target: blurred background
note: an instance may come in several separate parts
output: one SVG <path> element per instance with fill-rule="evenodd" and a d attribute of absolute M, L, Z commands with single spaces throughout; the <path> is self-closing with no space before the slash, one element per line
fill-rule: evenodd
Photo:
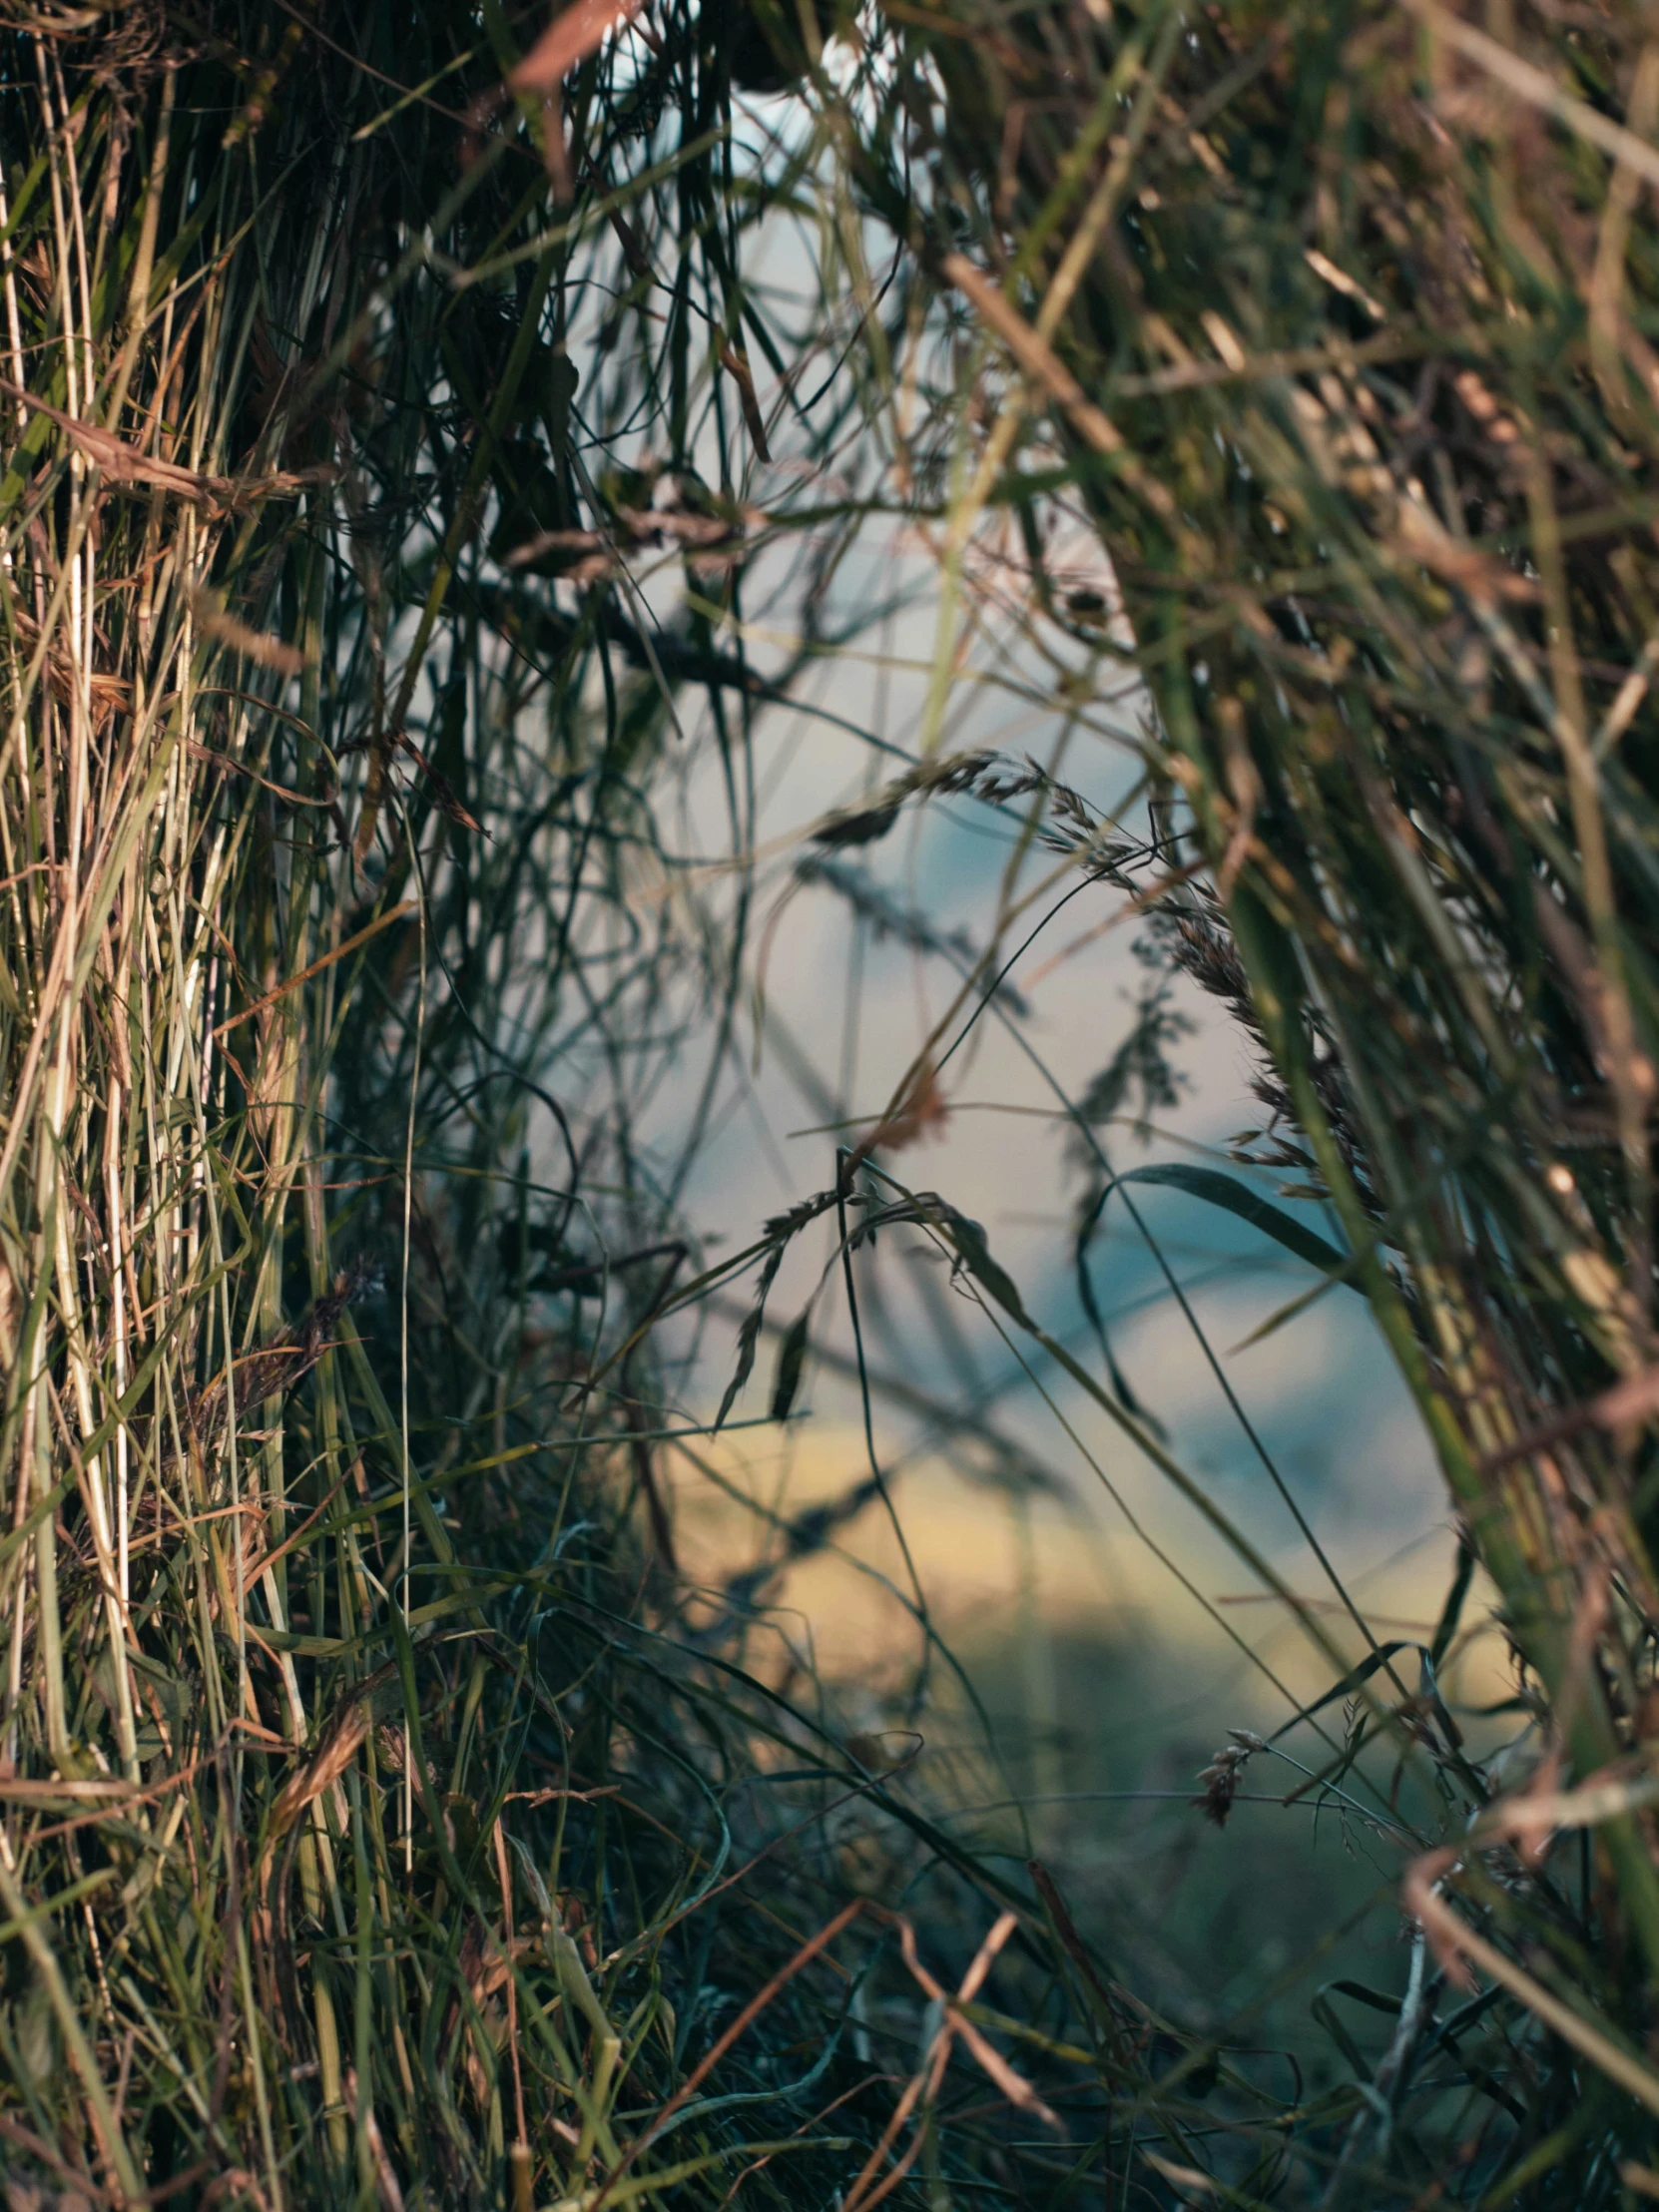
<path fill-rule="evenodd" d="M 752 707 L 742 754 L 696 693 L 681 691 L 674 849 L 630 886 L 637 914 L 694 906 L 711 944 L 744 946 L 729 1017 L 706 1011 L 677 1034 L 636 1132 L 659 1188 L 679 1202 L 707 1265 L 835 1179 L 836 1147 L 858 1145 L 900 1104 L 883 1168 L 975 1219 L 1041 1325 L 1135 1407 L 1303 1606 L 1299 1618 L 1061 1369 L 997 1325 L 921 1230 L 898 1226 L 861 1245 L 851 1265 L 862 1345 L 853 1336 L 832 1211 L 792 1242 L 769 1295 L 754 1368 L 721 1428 L 663 1449 L 678 1566 L 696 1583 L 712 1637 L 747 1621 L 749 1663 L 797 1698 L 809 1683 L 835 1727 L 876 1772 L 888 1767 L 964 1842 L 1050 1864 L 1105 1953 L 1198 2033 L 1330 2049 L 1309 2011 L 1335 1978 L 1397 1987 L 1404 1955 L 1394 1898 L 1403 1858 L 1386 1822 L 1387 1769 L 1339 1804 L 1281 1803 L 1353 1727 L 1340 1701 L 1292 1736 L 1249 1766 L 1225 1828 L 1194 1807 L 1198 1775 L 1234 1728 L 1272 1735 L 1375 1640 L 1427 1644 L 1444 1604 L 1457 1548 L 1430 1450 L 1364 1304 L 1250 1225 L 1170 1185 L 1128 1185 L 1101 1203 L 1106 1175 L 1177 1162 L 1225 1171 L 1317 1230 L 1327 1225 L 1278 1178 L 1241 1168 L 1234 1145 L 1267 1123 L 1246 1038 L 1146 943 L 1130 897 L 1043 844 L 1030 806 L 937 795 L 864 843 L 825 839 L 923 752 L 1034 761 L 1131 839 L 1149 832 L 1139 796 L 1144 693 L 1114 660 L 1114 585 L 1091 535 L 1057 498 L 1042 524 L 1062 620 L 1032 614 L 1029 561 L 1006 509 L 983 518 L 965 542 L 884 516 L 874 490 L 892 455 L 790 453 L 788 413 L 756 364 L 773 453 L 740 488 L 754 530 L 787 500 L 793 521 L 746 569 L 741 623 L 678 544 L 631 570 L 641 623 L 671 636 L 690 602 L 791 695 Z M 752 1276 L 676 1325 L 672 1420 L 709 1427 L 735 1372 Z M 1440 1684 L 1471 1725 L 1509 1694 L 1503 1640 L 1490 1631 L 1455 1641 Z M 783 231 L 763 263 L 775 322 L 819 311 L 817 248 Z M 862 365 L 832 316 L 825 320 L 826 374 L 852 377 Z M 769 1411 L 805 1338 L 788 1420 Z"/>

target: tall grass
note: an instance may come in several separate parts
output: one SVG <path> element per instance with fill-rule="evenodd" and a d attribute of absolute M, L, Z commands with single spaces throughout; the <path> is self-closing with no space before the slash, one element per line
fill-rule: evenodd
<path fill-rule="evenodd" d="M 1493 9 L 1484 29 L 1435 7 L 900 9 L 824 48 L 829 13 L 659 6 L 630 27 L 502 12 L 11 5 L 0 17 L 6 741 L 0 777 L 0 1327 L 3 1333 L 0 2140 L 14 2193 L 224 2205 L 701 2202 L 1609 2204 L 1659 2189 L 1651 2035 L 1659 1905 L 1652 1841 L 1651 726 L 1654 61 L 1640 10 Z M 681 1401 L 687 1314 L 741 1313 L 735 1392 L 773 1335 L 772 1415 L 793 1413 L 809 1339 L 765 1306 L 806 1233 L 827 1233 L 846 1339 L 814 1320 L 815 1356 L 872 1397 L 873 1243 L 931 1241 L 1020 1356 L 1112 1419 L 1285 1602 L 1328 1666 L 1320 1791 L 1386 1832 L 1416 1929 L 1401 1988 L 1362 1989 L 1388 2041 L 1311 2093 L 1179 2029 L 1118 1982 L 1045 1868 L 956 1844 L 925 1790 L 841 1727 L 827 1695 L 751 1662 L 742 1579 L 687 1602 L 660 1446 L 706 1427 Z M 951 1198 L 904 1182 L 902 1149 L 948 1108 L 950 1036 L 1005 1013 L 1033 848 L 1124 910 L 1254 1038 L 1266 1124 L 1231 1180 L 1158 1170 L 1368 1297 L 1436 1442 L 1465 1542 L 1432 1640 L 1380 1643 L 1332 1566 L 1343 1635 L 1290 1593 L 1135 1399 L 1104 1333 L 1063 1339 Z M 920 522 L 939 557 L 939 655 L 916 732 L 788 874 L 957 972 L 949 1015 L 820 1190 L 702 1250 L 682 1204 L 741 1025 L 779 987 L 748 943 L 760 883 L 755 724 L 822 655 L 866 515 Z M 1145 682 L 1144 782 L 1115 825 L 1045 771 L 954 742 L 952 672 L 988 608 L 1015 619 L 1072 717 Z M 857 861 L 913 806 L 994 809 L 1011 843 L 981 950 L 898 905 Z M 1521 1796 L 1464 1741 L 1440 1691 L 1478 1560 L 1496 1585 L 1537 1763 Z M 1170 1003 L 1153 987 L 1074 1122 L 1079 1279 L 1105 1207 L 1137 1208 L 1098 1131 L 1165 1096 Z M 799 642 L 758 673 L 741 645 L 771 558 L 798 543 Z M 687 864 L 669 807 L 696 760 L 725 807 L 722 852 Z M 1048 573 L 1061 509 L 1097 533 L 1121 603 Z M 785 220 L 814 240 L 805 311 L 761 280 Z M 1032 1466 L 972 1405 L 930 1409 L 979 1437 L 1016 1488 Z M 1202 1778 L 1217 1821 L 1262 1747 L 1243 1734 Z M 979 560 L 984 519 L 1016 523 L 1025 559 Z M 833 1515 L 779 1525 L 777 1558 L 824 1543 Z"/>
<path fill-rule="evenodd" d="M 1328 2202 L 1614 2205 L 1656 2193 L 1653 1987 L 1659 1971 L 1659 1874 L 1652 1817 L 1655 1388 L 1652 1129 L 1659 1044 L 1654 893 L 1656 283 L 1650 204 L 1659 67 L 1648 13 L 1634 6 L 1182 8 L 1112 5 L 891 12 L 888 90 L 860 150 L 867 202 L 908 239 L 961 342 L 960 452 L 943 551 L 951 590 L 982 512 L 1023 520 L 1032 619 L 1090 635 L 1149 687 L 1144 795 L 1164 832 L 1153 852 L 1086 851 L 1101 882 L 1144 903 L 1168 961 L 1223 1001 L 1256 1041 L 1266 1126 L 1240 1153 L 1328 1209 L 1327 1297 L 1367 1296 L 1431 1434 L 1463 1535 L 1463 1561 L 1432 1645 L 1373 1647 L 1361 1739 L 1393 1744 L 1428 1792 L 1399 1868 L 1419 1938 L 1386 2055 L 1342 2126 L 1286 2121 L 1328 2178 Z M 1532 1778 L 1518 1793 L 1470 1754 L 1436 1681 L 1475 1561 L 1489 1572 L 1519 1663 Z M 1063 500 L 1086 509 L 1117 579 L 1119 606 L 1068 600 L 1043 570 L 1046 522 Z M 1023 1328 L 1018 1293 L 981 1271 L 990 1303 Z M 971 1270 L 983 1255 L 936 1207 L 931 1217 Z M 1239 2169 L 1220 2158 L 1211 2191 L 1238 2203 Z"/>
<path fill-rule="evenodd" d="M 1002 2194 L 1027 2152 L 1035 2094 L 945 1997 L 935 1967 L 973 1997 L 1012 1933 L 1007 1892 L 842 1747 L 823 1717 L 744 1672 L 738 1632 L 681 1636 L 659 1444 L 688 1427 L 650 1334 L 703 1265 L 676 1210 L 687 1162 L 642 1139 L 641 1117 L 700 1040 L 718 1069 L 741 982 L 751 717 L 770 695 L 696 608 L 659 627 L 632 579 L 642 560 L 685 560 L 703 602 L 742 593 L 746 474 L 766 443 L 750 349 L 818 345 L 744 287 L 750 236 L 803 173 L 788 143 L 732 131 L 732 70 L 787 80 L 788 22 L 753 49 L 689 6 L 542 79 L 514 75 L 544 25 L 497 11 L 369 9 L 347 21 L 250 4 L 205 10 L 6 8 L 1 43 L 5 754 L 0 776 L 0 1324 L 4 1331 L 0 2133 L 11 2201 L 452 2204 L 880 2200 L 915 2171 Z M 696 687 L 724 781 L 735 902 L 705 901 L 666 848 L 656 787 Z M 960 2051 L 992 2103 L 943 2129 L 940 2084 Z M 939 1905 L 920 1946 L 888 1905 L 929 1865 Z M 1031 1914 L 1003 1971 L 1058 1987 Z M 682 1132 L 694 1154 L 712 1093 L 700 1070 Z M 844 386 L 805 434 L 840 434 Z M 1089 2102 L 1088 2052 L 1060 2054 Z"/>

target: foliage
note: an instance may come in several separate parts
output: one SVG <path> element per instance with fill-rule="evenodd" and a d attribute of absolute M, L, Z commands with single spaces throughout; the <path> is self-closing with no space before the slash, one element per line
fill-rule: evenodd
<path fill-rule="evenodd" d="M 727 2201 L 1135 2202 L 1609 2205 L 1657 2189 L 1655 2023 L 1652 1156 L 1659 1017 L 1652 864 L 1659 305 L 1642 194 L 1658 180 L 1659 52 L 1637 7 L 1292 6 L 718 8 L 360 11 L 348 24 L 251 0 L 82 10 L 9 0 L 2 28 L 5 750 L 0 772 L 0 1330 L 3 1334 L 0 2124 L 14 2194 L 224 2204 Z M 679 1575 L 660 1447 L 703 1433 L 682 1402 L 687 1322 L 754 1274 L 721 1424 L 775 1335 L 771 1414 L 790 1420 L 813 1361 L 879 1391 L 859 1314 L 893 1241 L 931 1248 L 1018 1359 L 1116 1424 L 1299 1622 L 1328 1686 L 1272 1739 L 1239 1730 L 1201 1778 L 1217 1827 L 1295 1727 L 1316 1743 L 1308 1791 L 1384 1842 L 1418 1928 L 1402 1988 L 1359 1989 L 1389 2038 L 1370 2057 L 1322 1997 L 1342 2076 L 1286 2095 L 1240 2021 L 1198 2036 L 1125 1987 L 1045 1867 L 962 1831 L 813 1684 L 756 1666 L 745 1626 L 767 1569 L 695 1598 Z M 1090 1262 L 1103 1217 L 1158 1190 L 1226 1215 L 1318 1271 L 1314 1296 L 1368 1298 L 1436 1442 L 1465 1542 L 1431 1641 L 1379 1641 L 1241 1408 L 1165 1255 L 1157 1263 L 1363 1656 L 1289 1591 L 1118 1372 Z M 683 1203 L 746 1007 L 770 1022 L 766 952 L 748 941 L 767 874 L 954 975 L 951 1006 L 824 1187 L 719 1253 L 698 1247 Z M 952 1056 L 980 1018 L 1018 1025 L 1028 855 L 1143 926 L 1154 974 L 1091 1090 L 1058 1102 L 1081 1187 L 1072 1250 L 1086 1332 L 1068 1338 L 957 1203 L 894 1172 L 951 1109 Z M 915 740 L 775 866 L 757 846 L 756 723 L 829 654 L 867 523 L 902 513 L 936 554 L 939 651 Z M 952 682 L 991 613 L 1012 621 L 1071 725 L 1099 728 L 1144 685 L 1140 790 L 1113 822 L 1043 766 L 955 743 Z M 1106 1138 L 1176 1100 L 1182 975 L 1245 1027 L 1268 1120 L 1232 1165 L 1121 1167 Z M 954 804 L 995 823 L 1011 849 L 983 932 L 947 928 L 877 872 L 900 818 Z M 1464 1737 L 1440 1690 L 1479 1560 L 1521 1661 L 1529 1781 Z M 889 1493 L 871 1431 L 869 1476 L 771 1536 L 790 1560 Z M 721 852 L 690 865 L 670 811 L 699 765 L 722 798 Z M 1015 1492 L 1041 1481 L 1036 1458 L 973 1408 L 945 1413 Z M 782 575 L 799 635 L 759 668 L 745 626 Z M 767 1310 L 810 1231 L 830 1255 L 807 1309 Z M 1058 522 L 1085 523 L 1106 559 L 1081 587 L 1055 558 Z M 765 276 L 790 225 L 810 275 L 804 305 Z"/>
<path fill-rule="evenodd" d="M 1172 825 L 1153 865 L 1115 877 L 1154 908 L 1167 953 L 1256 1035 L 1271 1124 L 1252 1152 L 1323 1197 L 1431 1433 L 1470 1548 L 1495 1581 L 1543 1758 L 1519 1802 L 1466 1751 L 1435 1693 L 1444 1633 L 1414 1670 L 1378 1666 L 1375 1725 L 1391 1731 L 1428 1790 L 1407 1895 L 1427 1934 L 1383 2064 L 1354 2097 L 1352 2131 L 1307 2140 L 1336 2169 L 1327 2201 L 1609 2204 L 1650 2192 L 1659 2080 L 1650 2067 L 1659 1896 L 1651 1818 L 1654 1349 L 1652 1120 L 1659 1039 L 1654 892 L 1656 277 L 1650 217 L 1659 54 L 1640 8 L 1509 6 L 1464 16 L 1434 4 L 1184 8 L 1113 5 L 894 14 L 892 124 L 863 147 L 868 201 L 905 232 L 975 355 L 971 480 L 953 530 L 966 543 L 976 502 L 1033 517 L 1033 611 L 1068 613 L 1041 571 L 1043 501 L 1083 501 L 1118 580 L 1119 655 L 1144 674 L 1157 714 L 1144 749 L 1154 815 Z M 1463 2063 L 1471 2003 L 1503 2028 L 1499 2068 Z"/>
<path fill-rule="evenodd" d="M 587 43 L 564 86 L 517 69 L 526 31 L 497 10 L 368 8 L 349 23 L 257 5 L 135 6 L 5 11 L 3 90 L 5 757 L 0 774 L 0 1229 L 6 1502 L 0 2138 L 13 2201 L 327 2203 L 720 2201 L 884 2194 L 898 2130 L 964 2037 L 1016 2103 L 1033 2097 L 974 2026 L 942 2011 L 915 2059 L 930 1969 L 883 1901 L 935 1863 L 946 1873 L 930 1954 L 974 1958 L 1003 1890 L 845 1751 L 824 1719 L 743 1672 L 740 1636 L 680 1637 L 659 1444 L 688 1427 L 649 1333 L 698 1272 L 676 1199 L 702 1135 L 740 981 L 751 718 L 768 689 L 698 607 L 737 601 L 759 524 L 740 494 L 764 445 L 750 347 L 810 347 L 743 282 L 751 235 L 801 182 L 797 154 L 732 126 L 731 75 L 789 75 L 790 25 L 729 40 L 710 10 L 658 11 L 653 38 Z M 740 893 L 731 909 L 674 878 L 660 792 L 693 687 L 706 702 Z M 710 1069 L 670 1152 L 641 1134 L 655 1092 L 701 1037 Z M 924 2143 L 935 2174 L 998 2156 L 996 2116 Z M 660 623 L 634 580 L 652 561 L 695 589 Z M 832 446 L 847 395 L 837 386 L 809 427 Z M 1026 1938 L 1014 1974 L 1053 1978 Z"/>

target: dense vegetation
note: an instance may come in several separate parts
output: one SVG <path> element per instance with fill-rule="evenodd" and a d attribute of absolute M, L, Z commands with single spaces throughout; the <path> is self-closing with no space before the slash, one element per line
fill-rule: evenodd
<path fill-rule="evenodd" d="M 678 2204 L 1613 2205 L 1657 2195 L 1653 1209 L 1659 1008 L 1654 723 L 1659 52 L 1638 6 L 1325 6 L 710 7 L 540 9 L 7 4 L 0 11 L 0 535 L 6 722 L 0 765 L 0 2159 L 13 2203 Z M 792 1419 L 814 1359 L 874 1390 L 858 1300 L 894 1240 L 939 1250 L 980 1325 L 1130 1440 L 1289 1607 L 1325 1672 L 1317 1706 L 1283 1709 L 1312 1789 L 1383 1840 L 1414 1931 L 1389 1986 L 1337 1985 L 1382 2037 L 1344 2027 L 1307 2081 L 1256 2033 L 1274 1998 L 1203 2034 L 1127 1975 L 1015 1831 L 966 1826 L 822 1684 L 756 1650 L 756 1577 L 697 1589 L 681 1571 L 665 1450 L 731 1418 Z M 1306 1298 L 1367 1299 L 1421 1411 L 1459 1516 L 1459 1563 L 1431 1640 L 1380 1639 L 1334 1568 L 1326 1606 L 1295 1597 L 1134 1394 L 1095 1306 L 1086 1257 L 1108 1202 L 1142 1219 L 1106 1132 L 1172 1098 L 1178 979 L 1215 998 L 1249 1044 L 1266 1123 L 1230 1166 L 1151 1171 L 1315 1269 Z M 1058 1331 L 952 1197 L 905 1181 L 905 1147 L 948 1110 L 947 1058 L 977 1018 L 1017 1017 L 1006 966 L 1038 920 L 1029 857 L 1052 893 L 1140 923 L 1154 979 L 1070 1122 L 1085 1336 Z M 769 890 L 831 898 L 951 973 L 951 1002 L 887 1101 L 783 1214 L 699 1242 L 685 1202 L 732 1061 L 787 991 L 757 920 Z M 870 729 L 870 778 L 777 857 L 758 836 L 757 729 L 886 611 L 860 565 L 870 523 L 898 517 L 928 548 L 938 643 L 918 727 Z M 992 613 L 1022 641 L 1028 691 L 1097 733 L 1134 688 L 1136 786 L 1110 821 L 1054 769 L 957 738 L 952 677 Z M 1002 837 L 979 942 L 899 905 L 865 862 L 902 818 L 951 805 Z M 1500 1758 L 1442 1690 L 1480 1565 L 1520 1667 Z M 841 1504 L 773 1528 L 773 1561 L 806 1555 L 887 1490 L 871 1460 Z M 1218 1825 L 1269 1745 L 1241 1732 L 1203 1777 Z M 945 1414 L 1016 1490 L 1031 1462 L 972 1406 Z M 916 1598 L 924 1661 L 906 1696 L 972 1699 Z M 719 1412 L 694 1396 L 706 1316 L 737 1357 Z M 768 1310 L 811 1237 L 830 1255 L 804 1314 Z M 1098 543 L 1100 588 L 1052 572 L 1061 525 Z"/>

